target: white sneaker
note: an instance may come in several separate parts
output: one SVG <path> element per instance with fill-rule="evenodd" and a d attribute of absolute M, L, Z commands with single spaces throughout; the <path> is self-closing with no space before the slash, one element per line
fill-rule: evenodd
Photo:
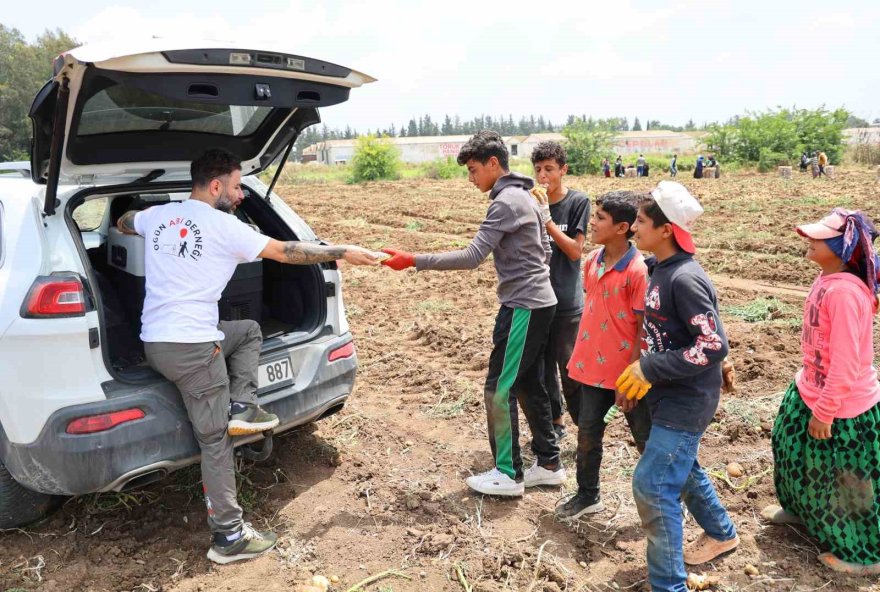
<path fill-rule="evenodd" d="M 480 493 L 489 495 L 506 496 L 522 496 L 524 492 L 524 484 L 516 481 L 494 467 L 490 470 L 467 478 L 466 483 L 470 488 Z"/>
<path fill-rule="evenodd" d="M 536 462 L 524 472 L 524 483 L 525 487 L 532 487 L 542 485 L 551 485 L 553 486 L 565 484 L 567 477 L 565 469 L 561 465 L 554 471 L 552 471 L 540 466 Z"/>

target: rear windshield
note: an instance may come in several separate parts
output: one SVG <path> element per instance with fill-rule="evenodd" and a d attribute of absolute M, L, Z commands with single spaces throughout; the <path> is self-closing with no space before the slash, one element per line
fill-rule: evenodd
<path fill-rule="evenodd" d="M 272 107 L 242 106 L 179 100 L 152 93 L 136 87 L 113 84 L 90 97 L 85 102 L 76 132 L 80 137 L 108 133 L 148 131 L 175 131 L 200 132 L 233 136 L 246 136 L 254 133 L 271 111 Z"/>

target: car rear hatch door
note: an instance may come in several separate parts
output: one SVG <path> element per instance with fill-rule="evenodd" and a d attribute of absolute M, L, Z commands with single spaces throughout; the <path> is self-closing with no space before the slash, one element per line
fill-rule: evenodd
<path fill-rule="evenodd" d="M 257 50 L 226 42 L 177 42 L 166 39 L 152 39 L 135 43 L 82 46 L 60 55 L 54 63 L 54 76 L 37 95 L 29 113 L 33 123 L 31 174 L 34 182 L 47 184 L 44 214 L 53 215 L 58 179 L 75 184 L 115 184 L 156 180 L 167 181 L 189 179 L 190 162 L 208 148 L 225 148 L 241 158 L 243 174 L 254 174 L 266 168 L 308 126 L 320 121 L 317 108 L 345 102 L 351 90 L 375 79 L 345 67 L 291 53 Z"/>

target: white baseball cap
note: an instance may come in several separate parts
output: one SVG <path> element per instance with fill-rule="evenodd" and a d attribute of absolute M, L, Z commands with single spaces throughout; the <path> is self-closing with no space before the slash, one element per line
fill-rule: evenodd
<path fill-rule="evenodd" d="M 680 248 L 689 253 L 693 254 L 696 250 L 691 233 L 694 223 L 704 211 L 697 199 L 691 195 L 682 184 L 671 181 L 661 181 L 650 193 L 663 213 L 673 226 L 674 237 Z"/>

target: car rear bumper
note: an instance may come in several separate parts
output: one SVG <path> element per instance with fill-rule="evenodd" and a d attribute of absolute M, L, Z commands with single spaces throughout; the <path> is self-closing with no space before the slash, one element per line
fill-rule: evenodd
<path fill-rule="evenodd" d="M 128 489 L 160 478 L 169 472 L 198 461 L 199 449 L 178 391 L 170 382 L 161 381 L 148 385 L 125 385 L 115 381 L 104 385 L 108 396 L 107 400 L 64 408 L 52 414 L 36 441 L 26 444 L 10 443 L 0 425 L 0 458 L 12 476 L 25 487 L 49 494 L 75 495 L 103 491 Z M 326 354 L 351 340 L 351 334 L 308 345 L 323 350 L 319 365 L 308 373 L 310 380 L 306 385 L 295 384 L 260 396 L 261 407 L 279 416 L 281 423 L 276 433 L 313 421 L 336 411 L 342 406 L 352 390 L 357 369 L 356 355 L 328 363 Z M 78 435 L 68 434 L 65 429 L 73 419 L 139 407 L 145 414 L 144 418 L 124 423 L 103 432 Z M 259 439 L 262 435 L 235 438 L 236 447 Z"/>

